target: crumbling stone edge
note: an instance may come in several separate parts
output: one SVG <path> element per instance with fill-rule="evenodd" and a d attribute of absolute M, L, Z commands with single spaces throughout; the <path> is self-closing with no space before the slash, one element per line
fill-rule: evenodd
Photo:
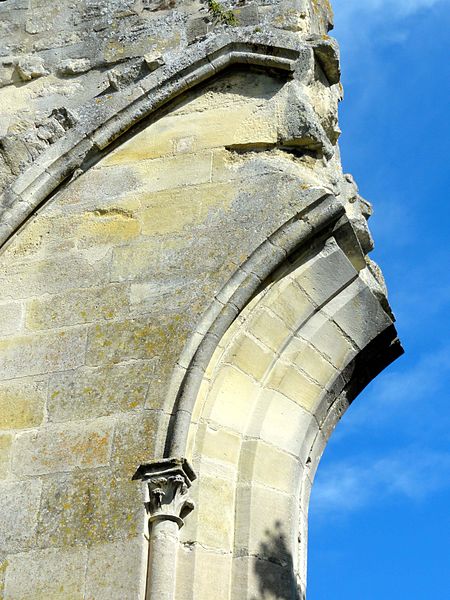
<path fill-rule="evenodd" d="M 251 65 L 281 71 L 290 77 L 306 84 L 314 75 L 314 61 L 319 61 L 331 84 L 337 83 L 339 76 L 339 56 L 336 42 L 330 38 L 324 40 L 318 35 L 302 40 L 290 32 L 256 32 L 241 28 L 237 30 L 232 29 L 197 43 L 170 58 L 166 63 L 146 77 L 119 92 L 99 98 L 75 111 L 73 117 L 74 126 L 44 151 L 0 196 L 0 247 L 4 244 L 19 227 L 62 185 L 74 175 L 84 172 L 102 157 L 105 150 L 124 133 L 181 94 L 216 75 L 231 65 Z M 324 134 L 322 140 L 328 154 L 332 152 L 331 144 Z"/>

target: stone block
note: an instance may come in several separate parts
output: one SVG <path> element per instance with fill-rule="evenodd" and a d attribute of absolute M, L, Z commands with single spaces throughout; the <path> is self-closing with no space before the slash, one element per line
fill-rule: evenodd
<path fill-rule="evenodd" d="M 173 137 L 170 135 L 163 135 L 164 123 L 155 123 L 145 129 L 132 139 L 127 141 L 103 159 L 101 163 L 104 167 L 119 165 L 130 163 L 132 164 L 138 161 L 149 160 L 171 155 L 173 151 Z"/>
<path fill-rule="evenodd" d="M 120 246 L 113 249 L 113 254 L 111 270 L 111 277 L 112 281 L 123 281 L 133 279 L 151 278 L 158 266 L 160 259 L 159 255 L 160 243 L 158 240 L 147 240 L 147 241 L 130 245 Z M 159 293 L 163 293 L 162 289 Z"/>
<path fill-rule="evenodd" d="M 200 425 L 197 436 L 202 440 L 197 442 L 196 452 L 201 452 L 201 457 L 214 461 L 228 464 L 233 466 L 237 466 L 240 454 L 241 436 L 228 431 L 220 429 L 214 429 L 206 425 Z"/>
<path fill-rule="evenodd" d="M 114 598 L 124 598 L 136 599 L 144 597 L 145 587 L 145 573 L 147 553 L 147 543 L 143 536 L 125 541 L 118 540 L 111 543 L 92 546 L 89 550 L 87 563 L 85 600 L 110 600 Z"/>
<path fill-rule="evenodd" d="M 175 354 L 184 345 L 186 324 L 180 321 L 176 323 L 167 318 L 165 320 L 154 317 L 141 317 L 124 321 L 108 322 L 102 324 L 92 325 L 89 330 L 86 357 L 86 363 L 91 366 L 123 362 L 130 360 L 146 360 L 166 355 L 171 351 Z"/>
<path fill-rule="evenodd" d="M 299 336 L 313 346 L 333 364 L 337 370 L 341 370 L 356 353 L 355 347 L 351 343 L 333 322 L 326 316 L 322 313 L 317 313 L 310 321 L 299 330 Z"/>
<path fill-rule="evenodd" d="M 219 210 L 230 210 L 230 204 L 239 191 L 232 184 L 204 183 L 203 184 L 166 190 L 146 195 L 141 199 L 141 208 L 138 213 L 141 226 L 142 235 L 149 236 L 168 236 L 168 234 L 177 234 L 190 229 L 197 231 L 200 226 L 207 225 L 214 219 L 213 215 Z"/>
<path fill-rule="evenodd" d="M 176 596 L 177 600 L 188 600 L 194 598 L 199 599 L 229 600 L 230 594 L 232 555 L 206 550 L 195 544 L 195 547 L 181 548 L 178 555 L 177 574 L 177 587 Z"/>
<path fill-rule="evenodd" d="M 287 495 L 272 489 L 254 484 L 250 486 L 243 484 L 238 484 L 236 495 L 236 504 L 238 508 L 236 514 L 235 547 L 235 555 L 242 556 L 250 554 L 267 559 L 273 559 L 277 558 L 279 563 L 286 560 L 295 548 L 294 542 L 296 527 L 297 499 L 291 494 Z"/>
<path fill-rule="evenodd" d="M 174 233 L 180 233 L 184 230 L 197 226 L 201 220 L 201 212 L 202 204 L 198 192 L 201 188 L 195 185 L 195 190 L 188 188 L 184 189 L 182 188 L 166 190 L 152 194 L 139 213 L 139 218 L 141 222 L 142 231 L 142 235 L 149 236 L 162 236 Z"/>
<path fill-rule="evenodd" d="M 105 207 L 83 213 L 80 221 L 76 223 L 72 235 L 77 241 L 77 247 L 81 249 L 99 246 L 112 246 L 127 242 L 136 238 L 140 235 L 140 224 L 132 211 L 121 207 Z"/>
<path fill-rule="evenodd" d="M 275 359 L 274 353 L 266 347 L 258 343 L 250 337 L 246 335 L 239 337 L 237 342 L 233 345 L 224 358 L 225 362 L 232 364 L 253 377 L 257 380 L 261 380 Z"/>
<path fill-rule="evenodd" d="M 271 372 L 267 382 L 267 387 L 278 391 L 297 403 L 306 410 L 313 413 L 316 406 L 323 392 L 323 388 L 309 379 L 293 365 L 290 365 L 279 361 Z"/>
<path fill-rule="evenodd" d="M 82 367 L 78 369 L 59 373 L 49 377 L 47 411 L 49 421 L 60 422 L 81 419 L 87 419 L 110 415 L 139 409 L 143 407 L 150 382 L 154 375 L 158 363 L 154 361 L 134 361 L 130 363 L 111 365 L 99 368 Z"/>
<path fill-rule="evenodd" d="M 0 430 L 19 429 L 24 429 L 37 426 L 42 423 L 44 416 L 44 408 L 47 390 L 47 382 L 44 380 L 20 379 L 0 383 Z"/>
<path fill-rule="evenodd" d="M 85 600 L 84 577 L 86 566 L 87 549 L 82 546 L 74 548 L 52 548 L 17 554 L 10 557 L 5 579 L 5 600 Z"/>
<path fill-rule="evenodd" d="M 34 545 L 34 538 L 36 529 L 41 493 L 42 482 L 38 480 L 32 480 L 24 482 L 7 482 L 5 481 L 0 483 L 0 550 L 3 552 L 9 552 L 20 551 Z"/>
<path fill-rule="evenodd" d="M 65 425 L 48 426 L 37 431 L 26 432 L 16 436 L 13 447 L 12 471 L 18 475 L 33 476 L 58 472 L 65 472 L 80 468 L 85 469 L 108 465 L 110 460 L 114 421 L 106 417 L 98 420 L 82 423 L 73 423 Z"/>
<path fill-rule="evenodd" d="M 159 430 L 165 431 L 167 424 L 167 417 L 160 411 L 144 410 L 137 413 L 125 415 L 117 415 L 116 419 L 115 430 L 112 454 L 112 464 L 119 468 L 131 478 L 140 464 L 153 460 L 157 451 L 158 435 Z"/>
<path fill-rule="evenodd" d="M 311 378 L 322 386 L 325 387 L 331 383 L 337 375 L 337 369 L 314 348 L 302 340 L 299 340 L 300 344 L 298 348 L 298 352 L 293 362 L 296 365 L 304 371 Z"/>
<path fill-rule="evenodd" d="M 233 547 L 234 519 L 234 485 L 231 481 L 217 477 L 212 477 L 205 475 L 200 478 L 198 484 L 197 529 L 195 542 L 196 541 L 203 546 L 218 549 L 225 552 L 231 552 Z"/>
<path fill-rule="evenodd" d="M 190 154 L 181 154 L 136 162 L 129 165 L 111 167 L 105 166 L 101 163 L 97 170 L 102 172 L 103 177 L 107 177 L 108 172 L 116 172 L 120 170 L 135 180 L 134 190 L 145 194 L 191 185 L 209 182 L 211 178 L 211 153 L 206 151 Z"/>
<path fill-rule="evenodd" d="M 260 311 L 251 321 L 249 326 L 249 330 L 255 337 L 263 342 L 267 346 L 276 352 L 284 345 L 286 341 L 292 334 L 282 319 L 269 310 L 265 309 Z"/>
<path fill-rule="evenodd" d="M 0 433 L 0 480 L 8 477 L 9 473 L 10 457 L 11 451 L 12 439 L 13 439 L 11 434 L 6 434 Z"/>
<path fill-rule="evenodd" d="M 324 307 L 323 312 L 331 318 L 338 324 L 360 349 L 364 348 L 368 343 L 384 330 L 393 324 L 391 318 L 386 314 L 378 300 L 364 283 L 358 279 L 350 285 Z"/>
<path fill-rule="evenodd" d="M 23 304 L 15 302 L 11 302 L 9 303 L 4 303 L 0 304 L 0 337 L 6 336 L 15 333 L 21 329 L 23 321 Z"/>
<path fill-rule="evenodd" d="M 31 260 L 45 260 L 50 256 L 55 256 L 59 253 L 65 254 L 75 249 L 76 240 L 72 238 L 74 224 L 72 219 L 67 219 L 67 213 L 61 218 L 51 214 L 51 210 L 48 206 L 45 212 L 30 218 L 26 226 L 14 240 L 14 243 L 9 245 L 5 250 L 3 256 L 3 260 L 5 264 L 20 263 L 17 268 L 22 269 L 24 264 Z"/>
<path fill-rule="evenodd" d="M 283 321 L 292 331 L 296 331 L 316 310 L 314 306 L 303 291 L 299 288 L 297 284 L 288 279 L 284 279 L 277 287 L 275 294 L 268 294 L 267 299 L 263 301 L 276 315 L 280 317 Z"/>
<path fill-rule="evenodd" d="M 144 501 L 141 483 L 131 480 L 129 473 L 124 476 L 118 467 L 113 473 L 109 468 L 83 470 L 77 469 L 69 473 L 47 476 L 43 481 L 42 497 L 36 533 L 36 546 L 41 547 L 55 546 L 64 547 L 80 544 L 93 545 L 135 538 L 144 532 L 145 516 Z"/>
<path fill-rule="evenodd" d="M 86 329 L 71 328 L 73 329 L 49 333 L 42 333 L 31 335 L 5 338 L 0 341 L 0 362 L 2 366 L 2 378 L 10 379 L 54 372 L 78 367 L 84 364 L 84 360 L 86 344 Z"/>
<path fill-rule="evenodd" d="M 89 261 L 80 254 L 70 253 L 62 254 L 41 260 L 16 264 L 7 264 L 0 273 L 0 287 L 4 294 L 18 299 L 60 292 L 74 287 L 74 281 L 77 288 L 84 287 L 98 286 L 109 282 L 109 256 L 100 257 L 93 261 Z"/>
<path fill-rule="evenodd" d="M 296 280 L 301 287 L 315 303 L 317 305 L 321 305 L 334 295 L 350 281 L 356 277 L 357 273 L 353 266 L 346 256 L 333 239 L 329 239 L 324 248 L 319 254 L 308 260 L 293 274 Z"/>
<path fill-rule="evenodd" d="M 212 384 L 211 389 L 206 402 L 204 416 L 209 415 L 211 421 L 230 428 L 238 432 L 242 432 L 246 430 L 246 426 L 256 405 L 260 388 L 249 376 L 229 366 L 222 368 Z"/>
<path fill-rule="evenodd" d="M 287 494 L 291 494 L 296 487 L 295 483 L 299 477 L 301 468 L 299 462 L 289 454 L 261 441 L 255 440 L 247 440 L 243 442 L 240 463 L 240 469 L 239 474 L 241 483 L 245 483 L 249 485 L 254 482 L 264 486 L 276 489 Z"/>
<path fill-rule="evenodd" d="M 276 557 L 282 548 L 282 543 L 278 542 L 276 538 L 269 537 L 267 543 L 273 549 L 274 559 L 266 560 L 256 557 L 237 557 L 233 559 L 232 597 L 270 600 L 289 599 L 303 600 L 304 596 L 300 596 L 296 590 L 296 579 L 293 569 L 292 556 L 284 557 L 280 564 L 280 559 Z"/>
<path fill-rule="evenodd" d="M 258 405 L 250 425 L 247 431 L 247 435 L 256 438 L 260 438 L 266 442 L 299 458 L 303 461 L 318 430 L 318 426 L 313 416 L 291 400 L 277 391 L 265 390 L 258 400 Z"/>
<path fill-rule="evenodd" d="M 125 315 L 128 311 L 128 290 L 124 285 L 112 284 L 108 286 L 66 291 L 58 294 L 33 299 L 28 302 L 26 324 L 28 329 L 35 330 L 48 329 L 117 318 Z"/>

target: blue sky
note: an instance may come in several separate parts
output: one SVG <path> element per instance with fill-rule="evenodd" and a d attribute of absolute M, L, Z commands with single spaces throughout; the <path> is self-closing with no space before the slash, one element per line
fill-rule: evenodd
<path fill-rule="evenodd" d="M 362 195 L 373 203 L 375 212 L 370 223 L 377 247 L 371 256 L 383 267 L 397 324 L 406 353 L 359 396 L 334 433 L 319 467 L 310 507 L 310 542 L 308 600 L 446 600 L 450 598 L 450 154 L 450 0 L 334 0 L 336 28 L 334 33 L 341 45 L 345 99 L 341 107 L 341 147 L 344 169 L 354 175 Z"/>

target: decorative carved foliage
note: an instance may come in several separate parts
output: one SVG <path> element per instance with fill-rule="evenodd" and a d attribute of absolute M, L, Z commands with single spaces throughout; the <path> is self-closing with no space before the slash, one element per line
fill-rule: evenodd
<path fill-rule="evenodd" d="M 140 466 L 134 477 L 134 479 L 141 478 L 147 486 L 149 499 L 146 504 L 150 522 L 158 520 L 173 520 L 181 527 L 185 524 L 183 520 L 194 508 L 194 503 L 189 499 L 188 492 L 191 485 L 196 476 L 186 459 L 165 459 Z"/>

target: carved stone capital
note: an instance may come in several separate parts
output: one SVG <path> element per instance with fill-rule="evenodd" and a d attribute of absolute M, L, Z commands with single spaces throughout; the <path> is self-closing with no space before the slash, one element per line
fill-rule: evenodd
<path fill-rule="evenodd" d="M 194 503 L 189 498 L 188 491 L 196 477 L 195 473 L 186 459 L 182 458 L 170 458 L 155 461 L 140 466 L 132 479 L 140 479 L 146 484 L 148 491 L 148 499 L 146 506 L 150 522 L 165 520 L 175 521 L 181 529 L 185 517 L 194 509 Z"/>

